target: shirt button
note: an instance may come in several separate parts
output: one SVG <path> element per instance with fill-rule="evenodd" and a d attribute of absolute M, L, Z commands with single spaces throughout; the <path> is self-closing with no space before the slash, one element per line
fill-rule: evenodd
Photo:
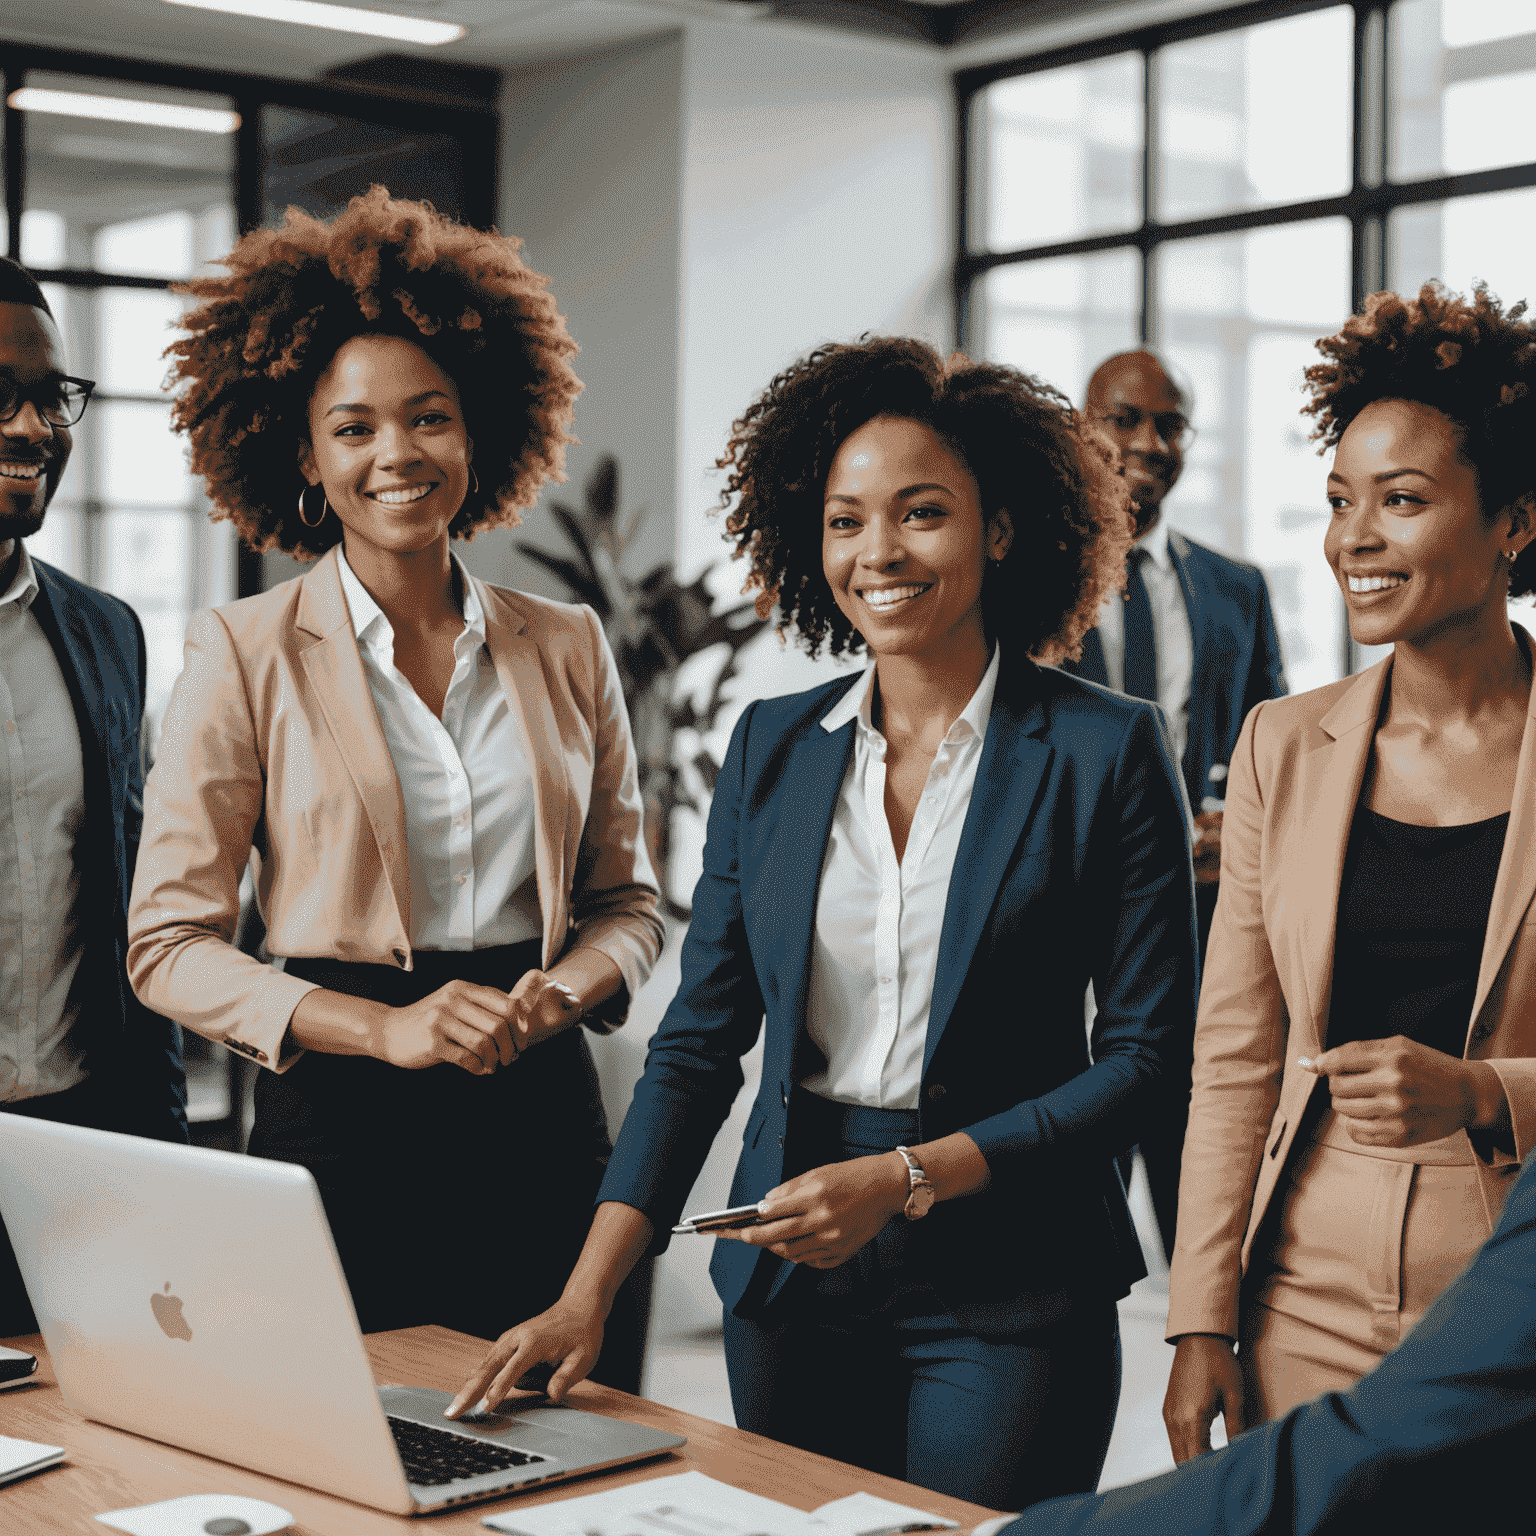
<path fill-rule="evenodd" d="M 468 878 L 467 874 L 461 874 L 457 878 L 457 884 L 462 887 L 466 883 Z"/>
<path fill-rule="evenodd" d="M 890 985 L 892 980 L 893 979 L 887 976 L 879 978 L 880 985 Z"/>
<path fill-rule="evenodd" d="M 946 1096 L 947 1090 L 943 1084 L 935 1083 L 930 1085 L 927 1091 L 927 1095 L 930 1101 L 936 1102 L 941 1100 Z"/>

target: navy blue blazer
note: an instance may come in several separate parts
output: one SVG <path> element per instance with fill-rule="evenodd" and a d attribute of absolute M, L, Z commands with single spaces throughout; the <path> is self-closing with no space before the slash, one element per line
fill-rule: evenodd
<path fill-rule="evenodd" d="M 1287 693 L 1279 640 L 1265 577 L 1255 565 L 1229 557 L 1170 529 L 1168 540 L 1169 557 L 1179 579 L 1191 627 L 1193 658 L 1188 735 L 1182 763 L 1185 786 L 1192 807 L 1198 811 L 1202 798 L 1213 791 L 1208 776 L 1213 764 L 1229 765 L 1245 717 L 1256 704 Z M 1064 664 L 1065 669 L 1107 687 L 1109 679 L 1097 628 L 1085 635 L 1080 662 Z"/>
<path fill-rule="evenodd" d="M 39 590 L 31 610 L 50 641 L 71 697 L 83 753 L 84 820 L 75 843 L 85 948 L 80 970 L 83 989 L 78 1024 L 89 1071 L 111 1082 L 112 1127 L 167 1140 L 188 1141 L 185 1086 L 179 1027 L 140 1005 L 126 981 L 127 911 L 142 826 L 144 765 L 141 738 L 147 656 L 142 628 L 130 606 L 34 558 Z"/>
<path fill-rule="evenodd" d="M 1165 1475 L 1095 1496 L 1077 1496 L 1040 1503 L 1004 1528 L 1004 1536 L 1359 1536 L 1375 1532 L 1434 1535 L 1531 1518 L 1530 1451 L 1536 1443 L 1536 1157 L 1533 1153 L 1510 1192 L 1494 1231 L 1468 1267 L 1441 1295 L 1405 1340 L 1371 1372 L 1346 1392 L 1324 1394 Z"/>
<path fill-rule="evenodd" d="M 992 1182 L 982 1194 L 939 1205 L 912 1233 L 945 1300 L 970 1329 L 1019 1329 L 1064 1315 L 1074 1294 L 1122 1295 L 1145 1271 L 1113 1157 L 1156 1111 L 1166 1062 L 1188 1059 L 1196 1007 L 1196 938 L 1188 829 L 1164 717 L 1157 707 L 1005 654 L 948 892 L 920 1086 L 921 1140 L 967 1131 L 988 1161 Z M 655 1222 L 659 1250 L 743 1081 L 740 1060 L 767 1021 L 763 1074 L 734 1178 L 731 1203 L 756 1200 L 783 1180 L 789 1092 L 820 1060 L 804 1026 L 818 879 L 856 725 L 828 733 L 818 723 L 857 678 L 750 705 L 737 724 L 716 783 L 678 992 L 658 1028 L 598 1198 L 632 1204 Z M 743 1315 L 773 1298 L 793 1266 L 747 1244 L 717 1242 L 711 1270 L 723 1302 Z M 1090 1056 L 1082 1002 L 1090 977 L 1099 1003 Z"/>

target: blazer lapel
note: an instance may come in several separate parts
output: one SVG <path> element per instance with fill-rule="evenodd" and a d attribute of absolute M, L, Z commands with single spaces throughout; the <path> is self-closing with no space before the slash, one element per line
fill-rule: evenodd
<path fill-rule="evenodd" d="M 1536 688 L 1533 688 L 1517 764 L 1511 813 L 1498 870 L 1481 959 L 1473 1008 L 1468 1023 L 1469 1031 L 1486 1001 L 1496 976 L 1536 894 L 1536 708 Z M 1515 630 L 1528 657 L 1533 654 L 1530 638 L 1520 625 Z"/>
<path fill-rule="evenodd" d="M 1192 550 L 1182 536 L 1170 530 L 1167 543 L 1171 563 L 1178 580 L 1190 629 L 1192 663 L 1188 712 L 1188 734 L 1182 767 L 1193 810 L 1197 810 L 1209 787 L 1197 781 L 1202 764 L 1215 756 L 1206 738 L 1208 728 L 1217 715 L 1209 696 L 1218 684 L 1218 670 L 1207 663 L 1213 623 L 1212 595 L 1204 591 L 1197 562 L 1191 559 Z"/>
<path fill-rule="evenodd" d="M 401 926 L 410 935 L 410 868 L 404 809 L 398 778 L 373 703 L 333 550 L 303 578 L 296 619 L 297 627 L 315 640 L 300 652 L 307 679 L 366 811 L 395 900 Z"/>
<path fill-rule="evenodd" d="M 1063 662 L 1063 669 L 1106 687 L 1110 685 L 1099 629 L 1095 626 L 1087 631 L 1082 640 L 1082 653 L 1079 662 Z"/>
<path fill-rule="evenodd" d="M 1047 722 L 1042 702 L 1025 691 L 1034 671 L 1031 663 L 1013 664 L 1005 657 L 947 894 L 925 1044 L 925 1073 L 957 1000 L 998 891 L 1039 796 L 1053 753 L 1050 745 L 1036 738 Z"/>
<path fill-rule="evenodd" d="M 99 764 L 105 763 L 107 701 L 93 641 L 77 611 L 57 589 L 44 563 L 33 561 L 40 589 L 31 609 L 51 644 L 70 695 L 87 760 L 86 771 L 87 792 L 105 785 L 92 785 L 92 757 Z"/>
<path fill-rule="evenodd" d="M 567 902 L 567 833 L 572 797 L 566 769 L 566 753 L 555 718 L 550 692 L 539 651 L 528 631 L 526 618 L 507 596 L 469 575 L 486 617 L 486 643 L 503 690 L 522 724 L 534 794 L 536 875 L 544 924 L 545 962 L 550 963 L 563 945 L 569 916 Z"/>
<path fill-rule="evenodd" d="M 1307 831 L 1305 845 L 1295 850 L 1294 876 L 1288 868 L 1287 878 L 1296 891 L 1289 907 L 1290 964 L 1302 974 L 1310 1014 L 1303 1022 L 1317 1047 L 1325 1048 L 1341 879 L 1348 841 L 1374 739 L 1376 722 L 1391 666 L 1390 658 L 1360 674 L 1318 724 L 1329 740 L 1300 757 L 1295 790 L 1296 803 L 1304 809 Z"/>
<path fill-rule="evenodd" d="M 783 1039 L 791 1052 L 799 1049 L 804 1033 L 814 926 L 822 864 L 839 795 L 853 751 L 855 724 L 851 721 L 829 733 L 813 722 L 807 736 L 794 747 L 775 798 L 782 805 L 756 885 L 768 899 L 755 902 L 759 934 L 766 921 L 776 930 L 765 938 L 762 952 L 775 954 L 782 1016 L 793 1024 L 791 1030 L 768 1033 L 768 1040 Z M 789 1073 L 795 1063 L 786 1059 L 775 1066 L 781 1076 Z M 765 1062 L 766 1079 L 776 1064 Z"/>

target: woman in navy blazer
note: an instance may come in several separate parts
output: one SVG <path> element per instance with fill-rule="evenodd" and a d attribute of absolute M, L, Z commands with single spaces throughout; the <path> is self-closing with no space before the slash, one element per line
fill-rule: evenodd
<path fill-rule="evenodd" d="M 765 1065 L 730 1198 L 761 1203 L 762 1224 L 727 1233 L 713 1254 L 739 1425 L 993 1507 L 1011 1508 L 1097 1483 L 1119 1388 L 1116 1301 L 1144 1271 L 1114 1159 L 1156 1109 L 1166 1062 L 1188 1051 L 1196 991 L 1194 904 L 1185 801 L 1160 711 L 1031 660 L 1072 650 L 1122 569 L 1130 531 L 1122 488 L 1076 414 L 1054 390 L 1008 368 L 941 359 L 918 341 L 885 340 L 821 348 L 777 379 L 738 423 L 727 455 L 729 524 L 767 607 L 776 602 L 813 652 L 867 646 L 875 660 L 862 677 L 751 705 L 738 722 L 716 784 L 679 991 L 657 1033 L 602 1189 L 592 1231 L 560 1304 L 501 1336 L 449 1411 L 500 1398 L 535 1363 L 554 1364 L 553 1398 L 588 1370 L 617 1284 L 643 1251 L 660 1251 L 743 1079 L 741 1061 L 766 1021 Z M 1091 978 L 1099 1004 L 1090 1051 L 1080 1003 Z"/>

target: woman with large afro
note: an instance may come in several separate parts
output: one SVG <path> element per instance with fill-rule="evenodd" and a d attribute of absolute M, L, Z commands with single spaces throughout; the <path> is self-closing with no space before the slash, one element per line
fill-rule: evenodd
<path fill-rule="evenodd" d="M 1163 1414 L 1178 1461 L 1209 1448 L 1213 1415 L 1223 1413 L 1228 1436 L 1323 1392 L 1346 1389 L 1398 1343 L 1489 1235 L 1517 1169 L 1536 1139 L 1536 725 L 1531 718 L 1532 637 L 1509 621 L 1508 598 L 1536 591 L 1536 463 L 1536 335 L 1519 305 L 1508 311 L 1482 287 L 1466 299 L 1430 283 L 1414 299 L 1380 292 L 1319 348 L 1326 360 L 1307 371 L 1317 436 L 1333 450 L 1324 547 L 1357 643 L 1392 647 L 1391 655 L 1355 677 L 1253 710 L 1233 758 L 1225 811 L 1221 883 L 1201 995 L 1167 1327 L 1178 1345 Z"/>
<path fill-rule="evenodd" d="M 583 1254 L 558 1305 L 505 1333 L 461 1391 L 455 1407 L 498 1397 L 536 1361 L 555 1365 L 552 1396 L 583 1376 L 598 1351 L 610 1297 L 636 1258 L 663 1245 L 743 1077 L 741 1059 L 762 1036 L 762 1072 L 730 1198 L 751 1211 L 722 1222 L 712 1260 L 739 1426 L 997 1509 L 1095 1487 L 1106 1451 L 1120 1381 L 1116 1301 L 1144 1271 L 1114 1158 L 1150 1122 L 1192 1026 L 1196 975 L 1193 883 L 1185 803 L 1165 721 L 1155 705 L 1101 689 L 1038 661 L 1073 651 L 1122 572 L 1130 538 L 1129 499 L 1092 430 L 1055 390 L 1011 368 L 942 359 L 920 341 L 885 339 L 821 347 L 779 375 L 737 423 L 726 451 L 728 524 L 765 612 L 774 605 L 810 651 L 865 652 L 869 665 L 804 693 L 752 703 L 738 721 L 715 786 L 679 989 L 652 1043 Z M 1082 1012 L 1090 978 L 1099 1003 L 1090 1043 Z"/>
<path fill-rule="evenodd" d="M 196 301 L 173 348 L 177 420 L 216 508 L 255 550 L 278 549 L 315 564 L 270 591 L 194 616 L 151 777 L 130 918 L 129 976 L 145 1004 L 260 1064 L 251 1152 L 303 1164 L 315 1175 L 363 1329 L 437 1322 L 493 1338 L 508 1312 L 552 1302 L 579 1247 L 610 1144 L 582 1023 L 601 1032 L 618 1023 L 660 949 L 658 894 L 643 843 L 635 758 L 613 661 L 593 612 L 492 586 L 471 575 L 449 545 L 486 527 L 511 526 L 562 467 L 577 391 L 572 342 L 544 279 L 521 262 L 517 240 L 468 229 L 374 187 L 328 225 L 291 209 L 282 228 L 248 233 L 225 260 L 227 274 L 186 284 Z M 274 969 L 234 945 L 242 875 L 249 863 Z"/>

